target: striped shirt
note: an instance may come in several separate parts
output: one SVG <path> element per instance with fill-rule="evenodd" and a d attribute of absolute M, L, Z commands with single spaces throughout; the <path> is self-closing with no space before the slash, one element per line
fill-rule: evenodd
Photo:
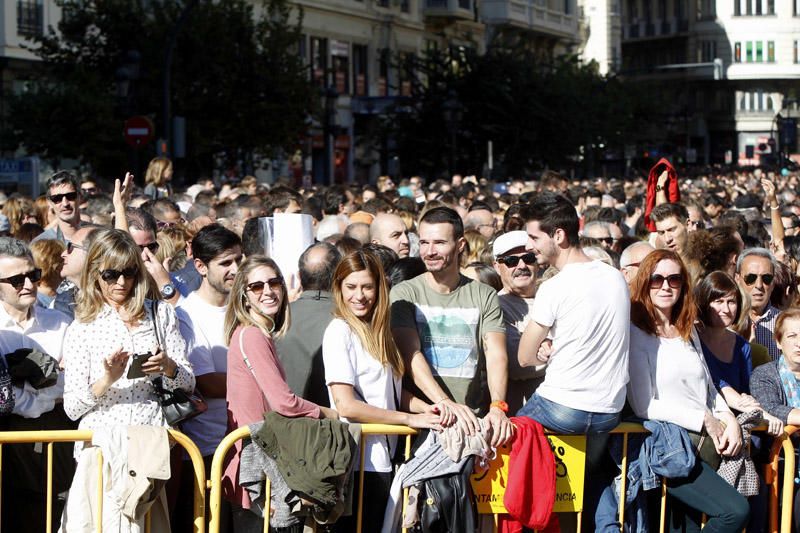
<path fill-rule="evenodd" d="M 774 338 L 775 323 L 781 311 L 769 303 L 763 314 L 755 320 L 755 341 L 760 344 L 766 347 L 772 360 L 777 360 L 781 355 L 781 351 Z"/>

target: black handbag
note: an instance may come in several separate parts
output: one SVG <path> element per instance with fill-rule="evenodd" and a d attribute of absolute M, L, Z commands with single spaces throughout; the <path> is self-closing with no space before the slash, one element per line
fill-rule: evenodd
<path fill-rule="evenodd" d="M 22 382 L 27 382 L 35 389 L 42 389 L 56 384 L 58 379 L 58 362 L 51 356 L 41 351 L 29 348 L 21 348 L 10 353 L 5 356 L 13 383 L 18 386 L 22 386 Z"/>
<path fill-rule="evenodd" d="M 152 382 L 158 400 L 167 423 L 174 427 L 207 411 L 208 405 L 196 389 L 190 394 L 180 389 L 169 390 L 164 387 L 162 377 L 157 377 Z M 157 344 L 165 350 L 158 324 L 158 300 L 152 300 L 152 317 Z"/>
<path fill-rule="evenodd" d="M 12 384 L 12 380 L 5 357 L 0 356 L 0 416 L 8 415 L 12 414 L 15 406 L 15 396 Z"/>
<path fill-rule="evenodd" d="M 467 459 L 459 472 L 453 474 L 428 479 L 422 482 L 419 500 L 421 507 L 419 514 L 420 519 L 414 530 L 423 533 L 469 533 L 477 531 L 477 519 L 473 499 L 470 477 L 473 471 L 474 456 Z"/>

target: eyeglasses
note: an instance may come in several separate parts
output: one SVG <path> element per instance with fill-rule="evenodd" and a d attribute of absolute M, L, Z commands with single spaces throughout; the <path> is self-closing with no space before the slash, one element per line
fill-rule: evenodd
<path fill-rule="evenodd" d="M 618 241 L 612 237 L 602 237 L 598 238 L 595 238 L 595 240 L 605 243 L 605 244 L 610 246 L 614 244 L 614 243 Z"/>
<path fill-rule="evenodd" d="M 649 285 L 650 289 L 660 289 L 663 285 L 664 281 L 667 282 L 669 287 L 675 289 L 681 288 L 683 283 L 683 277 L 679 274 L 675 274 L 664 276 L 659 274 L 651 275 Z"/>
<path fill-rule="evenodd" d="M 121 276 L 127 279 L 131 279 L 135 278 L 138 274 L 138 268 L 134 267 L 130 267 L 122 270 L 110 269 L 106 269 L 100 272 L 101 277 L 105 282 L 110 283 L 118 280 Z"/>
<path fill-rule="evenodd" d="M 87 250 L 84 246 L 76 244 L 70 241 L 67 241 L 66 246 L 66 247 L 67 254 L 71 254 L 75 249 Z"/>
<path fill-rule="evenodd" d="M 519 263 L 521 259 L 526 265 L 532 265 L 536 264 L 536 255 L 533 253 L 526 253 L 521 256 L 507 256 L 498 258 L 497 261 L 507 267 L 511 268 L 515 268 Z"/>
<path fill-rule="evenodd" d="M 28 272 L 0 279 L 0 283 L 6 283 L 11 285 L 16 290 L 20 290 L 24 285 L 26 279 L 28 279 L 33 283 L 39 282 L 42 273 L 41 269 L 36 268 Z"/>
<path fill-rule="evenodd" d="M 75 201 L 79 194 L 75 191 L 72 192 L 65 193 L 59 194 L 53 194 L 48 197 L 50 201 L 56 204 L 60 204 L 65 197 L 69 201 Z"/>
<path fill-rule="evenodd" d="M 154 242 L 144 245 L 138 245 L 139 247 L 142 252 L 146 247 L 151 253 L 156 254 L 158 251 L 160 246 L 159 243 L 154 241 Z"/>
<path fill-rule="evenodd" d="M 759 277 L 758 274 L 751 273 L 744 276 L 743 278 L 746 285 L 750 286 L 754 285 Z M 764 285 L 771 285 L 774 279 L 774 274 L 761 274 L 760 277 Z"/>
<path fill-rule="evenodd" d="M 281 289 L 283 286 L 283 277 L 274 277 L 264 281 L 257 281 L 247 284 L 246 289 L 247 291 L 251 291 L 256 297 L 260 297 L 263 293 L 265 285 L 267 285 L 274 291 Z"/>

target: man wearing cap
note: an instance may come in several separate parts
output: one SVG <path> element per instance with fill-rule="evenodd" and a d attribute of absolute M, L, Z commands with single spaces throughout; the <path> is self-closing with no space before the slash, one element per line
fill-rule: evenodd
<path fill-rule="evenodd" d="M 544 377 L 546 364 L 529 367 L 521 367 L 517 357 L 519 341 L 530 319 L 533 306 L 537 277 L 536 254 L 525 250 L 528 238 L 526 231 L 511 231 L 497 237 L 493 245 L 494 267 L 502 279 L 503 289 L 497 294 L 506 327 L 506 345 L 508 356 L 508 383 L 506 397 L 510 412 L 516 412 L 533 393 Z"/>

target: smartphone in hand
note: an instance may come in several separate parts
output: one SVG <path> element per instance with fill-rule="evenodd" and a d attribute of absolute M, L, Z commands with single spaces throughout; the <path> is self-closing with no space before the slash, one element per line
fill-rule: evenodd
<path fill-rule="evenodd" d="M 131 359 L 131 363 L 128 370 L 126 377 L 130 379 L 144 378 L 146 375 L 142 369 L 142 365 L 152 356 L 152 353 L 148 352 L 134 355 Z"/>

